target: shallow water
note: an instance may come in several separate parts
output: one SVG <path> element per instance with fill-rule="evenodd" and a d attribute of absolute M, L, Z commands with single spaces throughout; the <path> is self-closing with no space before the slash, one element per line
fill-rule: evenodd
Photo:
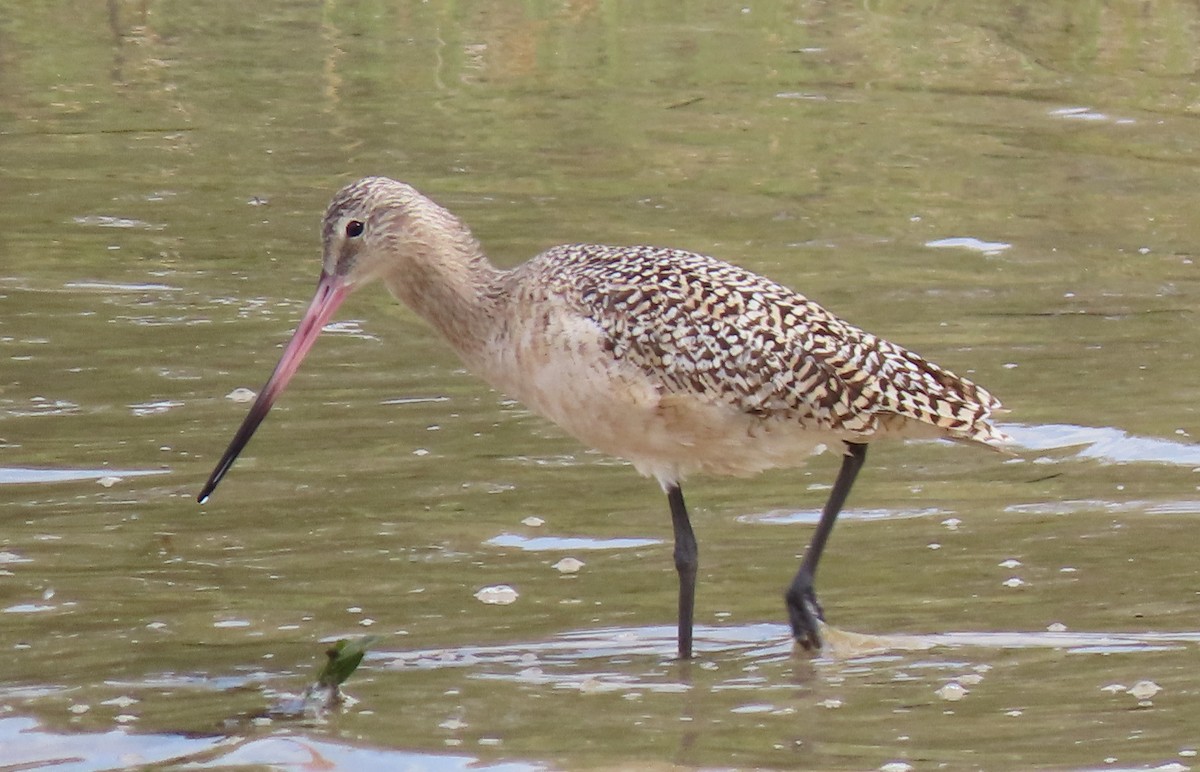
<path fill-rule="evenodd" d="M 1200 577 L 1193 546 L 1200 506 L 1197 352 L 1196 83 L 1200 14 L 1192 4 L 774 3 L 256 5 L 113 2 L 106 5 L 0 3 L 0 650 L 0 768 L 100 769 L 168 761 L 211 767 L 505 769 L 670 768 L 1196 768 Z M 780 598 L 836 469 L 833 457 L 750 480 L 692 479 L 686 488 L 701 548 L 696 662 L 673 660 L 674 576 L 666 501 L 624 464 L 588 451 L 468 375 L 419 321 L 376 288 L 351 299 L 209 505 L 193 498 L 246 410 L 243 393 L 264 381 L 316 283 L 318 217 L 335 188 L 364 172 L 404 177 L 460 215 L 504 266 L 560 241 L 648 242 L 707 251 L 784 281 L 861 325 L 989 386 L 1011 409 L 1002 422 L 1020 446 L 1011 457 L 935 441 L 873 447 L 820 576 L 832 647 L 817 659 L 791 650 Z M 330 640 L 367 633 L 381 637 L 345 690 L 354 700 L 321 722 L 264 718 L 264 709 L 310 682 Z M 511 604 L 482 604 L 475 593 L 502 584 L 517 591 Z M 566 556 L 583 562 L 576 573 L 554 568 Z"/>

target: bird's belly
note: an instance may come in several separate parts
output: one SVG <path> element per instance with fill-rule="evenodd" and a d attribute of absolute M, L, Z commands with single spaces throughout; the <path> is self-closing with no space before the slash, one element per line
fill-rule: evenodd
<path fill-rule="evenodd" d="M 755 416 L 701 395 L 666 392 L 642 371 L 587 345 L 568 351 L 559 349 L 549 352 L 520 348 L 512 353 L 517 360 L 483 375 L 487 380 L 590 447 L 631 461 L 640 473 L 665 482 L 679 481 L 692 472 L 742 476 L 777 467 L 795 466 L 840 437 L 805 429 L 799 422 Z"/>

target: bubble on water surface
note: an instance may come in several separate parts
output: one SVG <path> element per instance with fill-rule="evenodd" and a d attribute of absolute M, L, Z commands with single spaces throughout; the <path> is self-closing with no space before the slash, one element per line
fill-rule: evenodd
<path fill-rule="evenodd" d="M 572 557 L 564 557 L 551 566 L 556 570 L 563 574 L 573 574 L 578 572 L 585 564 L 581 561 Z"/>
<path fill-rule="evenodd" d="M 138 699 L 125 695 L 116 697 L 103 701 L 99 704 L 109 706 L 114 706 L 123 709 L 127 708 L 140 701 Z"/>
<path fill-rule="evenodd" d="M 322 328 L 322 332 L 326 334 L 343 335 L 365 340 L 378 341 L 377 337 L 366 332 L 362 327 L 362 320 L 343 320 L 329 323 Z"/>
<path fill-rule="evenodd" d="M 970 691 L 957 682 L 951 681 L 935 691 L 935 694 L 942 699 L 951 702 L 961 701 Z"/>
<path fill-rule="evenodd" d="M 451 731 L 457 731 L 465 728 L 469 725 L 459 717 L 455 716 L 447 719 L 438 724 L 439 728 L 445 729 Z"/>
<path fill-rule="evenodd" d="M 237 403 L 244 403 L 253 401 L 256 397 L 256 392 L 248 388 L 243 387 L 239 387 L 227 394 L 225 398 Z"/>
<path fill-rule="evenodd" d="M 1089 107 L 1081 106 L 1073 106 L 1053 109 L 1048 112 L 1051 117 L 1069 120 L 1092 122 L 1111 122 L 1118 125 L 1131 125 L 1135 123 L 1135 119 L 1126 117 L 1114 117 L 1106 113 L 1099 112 Z"/>
<path fill-rule="evenodd" d="M 1011 248 L 1011 244 L 1003 242 L 988 242 L 972 237 L 950 237 L 926 242 L 925 246 L 931 248 L 958 248 L 981 253 L 988 256 L 993 256 Z"/>
<path fill-rule="evenodd" d="M 1149 700 L 1162 691 L 1162 688 L 1158 684 L 1151 680 L 1140 680 L 1128 689 L 1129 694 L 1140 700 Z"/>
<path fill-rule="evenodd" d="M 183 406 L 183 402 L 175 400 L 162 400 L 156 401 L 128 405 L 134 416 L 145 416 L 162 414 L 174 408 Z"/>
<path fill-rule="evenodd" d="M 506 605 L 514 603 L 520 595 L 513 587 L 506 585 L 495 585 L 482 588 L 477 591 L 474 595 L 478 600 L 486 604 L 495 605 Z"/>

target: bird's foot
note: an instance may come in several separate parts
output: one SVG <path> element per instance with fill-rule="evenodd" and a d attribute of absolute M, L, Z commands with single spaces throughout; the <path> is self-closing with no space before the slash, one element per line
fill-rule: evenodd
<path fill-rule="evenodd" d="M 819 631 L 819 623 L 824 621 L 823 610 L 817 598 L 811 576 L 798 575 L 786 592 L 785 597 L 794 638 L 801 647 L 808 651 L 819 651 L 822 644 Z"/>

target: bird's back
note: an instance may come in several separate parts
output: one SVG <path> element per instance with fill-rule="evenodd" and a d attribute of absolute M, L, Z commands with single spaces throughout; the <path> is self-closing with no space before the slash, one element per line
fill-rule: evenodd
<path fill-rule="evenodd" d="M 604 349 L 615 362 L 635 367 L 655 385 L 664 399 L 698 399 L 770 422 L 783 421 L 816 432 L 863 442 L 884 435 L 939 436 L 1000 446 L 1009 440 L 988 419 L 1001 405 L 989 392 L 905 349 L 847 323 L 799 293 L 735 265 L 692 252 L 662 248 L 567 245 L 551 248 L 514 271 L 515 285 L 531 304 L 542 302 L 587 318 L 601 330 Z"/>

